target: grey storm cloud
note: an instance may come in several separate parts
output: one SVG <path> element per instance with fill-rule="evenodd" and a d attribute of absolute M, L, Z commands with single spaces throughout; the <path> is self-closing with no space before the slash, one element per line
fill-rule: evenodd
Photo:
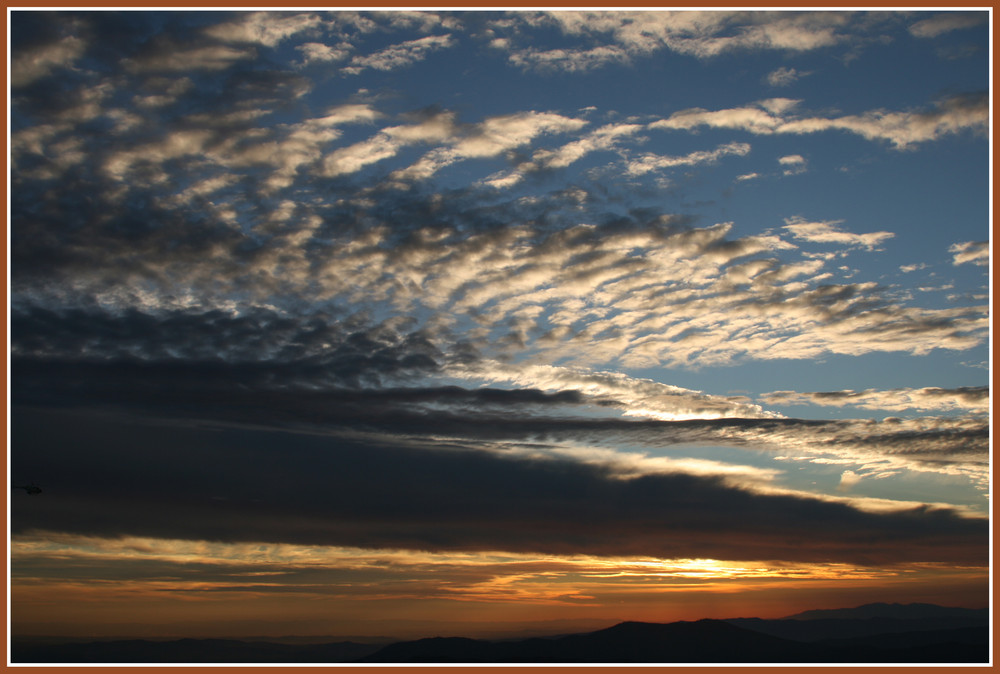
<path fill-rule="evenodd" d="M 986 520 L 962 518 L 947 510 L 921 507 L 902 512 L 874 514 L 845 505 L 792 496 L 758 494 L 728 486 L 718 479 L 679 474 L 620 479 L 600 468 L 575 462 L 505 457 L 446 448 L 429 443 L 414 445 L 213 426 L 191 427 L 117 421 L 104 415 L 23 409 L 14 419 L 13 438 L 24 449 L 15 462 L 14 471 L 46 475 L 46 499 L 23 499 L 14 505 L 15 533 L 44 530 L 111 537 L 127 535 L 240 542 L 254 541 L 433 550 L 498 550 L 571 554 L 654 555 L 667 557 L 892 563 L 911 560 L 986 563 Z"/>

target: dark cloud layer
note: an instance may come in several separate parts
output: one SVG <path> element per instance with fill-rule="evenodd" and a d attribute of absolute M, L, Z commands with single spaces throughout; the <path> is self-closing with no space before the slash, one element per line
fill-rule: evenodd
<path fill-rule="evenodd" d="M 21 449 L 13 464 L 14 475 L 29 475 L 46 483 L 44 497 L 14 499 L 12 517 L 15 532 L 48 530 L 113 537 L 127 535 L 230 541 L 251 541 L 443 550 L 483 550 L 620 555 L 888 563 L 917 560 L 986 563 L 986 520 L 961 518 L 946 510 L 922 508 L 889 514 L 870 514 L 845 505 L 798 497 L 757 494 L 727 486 L 718 479 L 678 474 L 619 479 L 598 468 L 568 461 L 498 457 L 481 453 L 396 443 L 211 426 L 148 425 L 109 416 L 20 409 L 13 419 L 13 440 Z"/>

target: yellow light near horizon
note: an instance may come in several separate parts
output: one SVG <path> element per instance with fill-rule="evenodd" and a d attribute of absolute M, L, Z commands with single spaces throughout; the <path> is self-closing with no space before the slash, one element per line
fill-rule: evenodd
<path fill-rule="evenodd" d="M 544 555 L 502 552 L 436 552 L 133 538 L 113 539 L 40 534 L 16 537 L 11 544 L 11 612 L 20 628 L 55 634 L 59 630 L 89 630 L 118 636 L 121 629 L 168 633 L 222 636 L 265 629 L 285 634 L 290 629 L 319 633 L 353 634 L 361 616 L 375 633 L 410 629 L 414 637 L 428 636 L 413 626 L 449 620 L 449 633 L 459 636 L 494 625 L 580 619 L 605 621 L 606 626 L 625 620 L 658 622 L 739 616 L 778 617 L 811 608 L 837 607 L 836 601 L 935 601 L 943 604 L 960 595 L 967 599 L 979 596 L 988 581 L 988 569 L 917 563 L 903 568 L 871 568 L 841 564 L 793 564 L 781 562 Z M 150 615 L 162 622 L 150 626 Z M 938 593 L 927 595 L 929 585 Z"/>

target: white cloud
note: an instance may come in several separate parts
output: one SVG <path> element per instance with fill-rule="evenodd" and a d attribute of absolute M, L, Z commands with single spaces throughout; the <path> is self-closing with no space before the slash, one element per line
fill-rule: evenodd
<path fill-rule="evenodd" d="M 379 133 L 365 141 L 333 151 L 324 160 L 324 174 L 329 176 L 353 173 L 371 164 L 394 156 L 405 146 L 420 143 L 442 142 L 452 139 L 456 132 L 453 113 L 443 112 L 416 124 L 383 128 Z"/>
<path fill-rule="evenodd" d="M 785 176 L 799 174 L 806 171 L 806 162 L 805 158 L 797 154 L 795 155 L 791 155 L 783 156 L 778 159 L 779 164 L 787 167 L 783 173 Z"/>
<path fill-rule="evenodd" d="M 585 50 L 579 49 L 559 49 L 540 51 L 531 48 L 513 52 L 510 56 L 511 63 L 518 66 L 543 70 L 562 70 L 570 72 L 582 72 L 598 68 L 613 63 L 628 63 L 631 59 L 626 50 L 615 46 L 601 46 Z M 494 40 L 493 46 L 497 48 L 505 48 L 508 44 L 499 40 Z"/>
<path fill-rule="evenodd" d="M 609 124 L 595 130 L 578 140 L 573 141 L 553 150 L 543 149 L 536 151 L 530 160 L 521 164 L 513 171 L 500 173 L 485 179 L 483 183 L 498 188 L 509 187 L 521 181 L 527 173 L 547 169 L 565 168 L 591 152 L 616 148 L 620 138 L 633 135 L 642 129 L 643 125 L 633 124 Z"/>
<path fill-rule="evenodd" d="M 323 63 L 342 61 L 347 58 L 353 49 L 352 45 L 345 42 L 334 46 L 321 43 L 311 42 L 297 46 L 296 49 L 302 52 L 304 58 L 303 63 L 307 65 L 314 62 Z"/>
<path fill-rule="evenodd" d="M 722 145 L 711 151 L 696 151 L 683 156 L 676 157 L 656 155 L 649 153 L 643 155 L 636 159 L 628 161 L 626 165 L 626 174 L 631 175 L 641 175 L 655 170 L 680 166 L 687 166 L 715 162 L 721 157 L 730 155 L 745 156 L 750 152 L 751 146 L 746 143 L 734 143 Z"/>
<path fill-rule="evenodd" d="M 850 470 L 846 470 L 842 473 L 838 488 L 839 491 L 848 491 L 860 481 L 863 476 Z"/>
<path fill-rule="evenodd" d="M 407 66 L 426 58 L 430 52 L 454 46 L 456 42 L 450 34 L 430 36 L 391 46 L 367 56 L 358 55 L 351 60 L 349 65 L 341 69 L 344 74 L 357 75 L 367 68 L 383 71 L 388 71 Z"/>
<path fill-rule="evenodd" d="M 884 241 L 895 236 L 893 233 L 884 231 L 861 234 L 855 234 L 843 231 L 838 227 L 843 221 L 810 222 L 798 216 L 785 219 L 786 224 L 783 228 L 790 232 L 794 238 L 815 243 L 835 243 L 856 246 L 861 246 L 871 250 Z M 797 164 L 797 161 L 787 162 Z"/>
<path fill-rule="evenodd" d="M 935 387 L 920 388 L 903 388 L 888 390 L 869 389 L 861 391 L 850 390 L 802 393 L 790 391 L 776 391 L 762 395 L 760 399 L 771 405 L 795 405 L 808 404 L 839 407 L 856 407 L 865 409 L 901 412 L 906 411 L 949 411 L 964 410 L 984 414 L 989 408 L 989 387 L 970 387 L 950 389 Z"/>
<path fill-rule="evenodd" d="M 494 383 L 503 382 L 523 387 L 552 391 L 576 390 L 584 394 L 591 404 L 612 404 L 626 416 L 663 420 L 742 418 L 774 418 L 782 416 L 768 411 L 757 405 L 734 401 L 724 396 L 709 395 L 701 392 L 661 383 L 649 379 L 635 378 L 619 372 L 597 372 L 585 369 L 544 365 L 517 365 L 492 361 L 483 361 L 455 372 L 466 378 Z"/>
<path fill-rule="evenodd" d="M 899 149 L 906 149 L 915 144 L 935 140 L 943 135 L 965 131 L 985 132 L 989 119 L 989 101 L 982 97 L 955 97 L 938 103 L 931 110 L 899 112 L 879 110 L 833 118 L 807 117 L 790 114 L 791 104 L 778 109 L 774 105 L 775 100 L 790 102 L 790 98 L 756 102 L 750 106 L 712 111 L 696 108 L 676 112 L 668 118 L 651 123 L 649 128 L 691 130 L 702 126 L 737 129 L 760 135 L 781 134 L 806 134 L 834 130 L 847 131 L 871 140 L 886 140 Z"/>
<path fill-rule="evenodd" d="M 800 72 L 794 68 L 780 67 L 769 73 L 765 78 L 766 83 L 773 87 L 782 87 L 791 85 L 799 79 L 811 74 L 807 72 Z"/>
<path fill-rule="evenodd" d="M 979 266 L 988 266 L 990 257 L 990 247 L 988 241 L 977 242 L 969 241 L 970 242 L 956 243 L 949 247 L 949 252 L 954 253 L 953 264 L 957 266 L 961 264 L 970 263 Z"/>
<path fill-rule="evenodd" d="M 539 135 L 551 133 L 560 133 L 579 130 L 588 123 L 584 120 L 566 117 L 555 113 L 530 111 L 488 118 L 477 124 L 456 129 L 454 137 L 448 139 L 444 146 L 433 149 L 411 166 L 394 172 L 391 177 L 400 180 L 424 180 L 448 165 L 467 159 L 492 157 L 526 145 Z M 511 185 L 521 178 L 513 174 L 507 177 Z M 500 181 L 493 186 L 502 186 L 502 179 L 497 175 L 487 180 Z"/>
<path fill-rule="evenodd" d="M 568 35 L 609 35 L 615 45 L 632 54 L 647 54 L 663 48 L 701 58 L 709 58 L 727 51 L 769 49 L 805 51 L 836 44 L 844 39 L 837 31 L 848 23 L 847 15 L 836 12 L 795 12 L 657 11 L 642 12 L 638 11 L 608 12 L 554 12 L 548 16 Z"/>
<path fill-rule="evenodd" d="M 206 28 L 203 33 L 224 42 L 257 44 L 273 47 L 297 33 L 318 27 L 322 24 L 322 19 L 316 14 L 288 14 L 284 12 L 254 12 L 238 19 Z"/>
<path fill-rule="evenodd" d="M 26 50 L 18 50 L 10 62 L 10 83 L 12 87 L 24 86 L 49 75 L 54 69 L 69 67 L 82 56 L 87 46 L 86 41 L 79 37 L 70 35 L 63 38 L 57 42 Z"/>
<path fill-rule="evenodd" d="M 970 28 L 982 25 L 988 20 L 989 15 L 986 11 L 980 12 L 952 12 L 940 14 L 933 17 L 916 22 L 910 26 L 909 31 L 913 36 L 921 38 L 932 38 L 951 31 Z"/>

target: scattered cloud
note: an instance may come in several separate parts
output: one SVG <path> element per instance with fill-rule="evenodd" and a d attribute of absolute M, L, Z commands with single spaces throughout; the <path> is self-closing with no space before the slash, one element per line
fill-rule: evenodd
<path fill-rule="evenodd" d="M 237 62 L 253 58 L 256 54 L 253 48 L 242 48 L 218 45 L 191 46 L 164 38 L 134 58 L 126 60 L 124 64 L 125 68 L 134 73 L 187 72 L 200 70 L 213 71 L 227 69 Z"/>
<path fill-rule="evenodd" d="M 988 266 L 990 258 L 990 246 L 988 241 L 979 242 L 969 241 L 971 242 L 956 243 L 949 247 L 949 252 L 954 253 L 953 264 L 957 265 L 969 263 L 979 266 Z"/>
<path fill-rule="evenodd" d="M 800 155 L 796 154 L 783 156 L 778 159 L 779 164 L 786 167 L 782 173 L 787 176 L 799 174 L 805 172 L 807 162 L 805 158 Z"/>
<path fill-rule="evenodd" d="M 647 12 L 585 11 L 558 11 L 493 22 L 491 47 L 508 51 L 511 63 L 526 68 L 580 72 L 613 64 L 627 64 L 661 50 L 667 50 L 701 59 L 710 58 L 736 51 L 779 50 L 798 52 L 830 47 L 849 40 L 847 34 L 839 32 L 851 24 L 850 14 L 836 12 L 651 11 Z M 532 30 L 548 26 L 558 27 L 567 37 L 599 42 L 598 46 L 585 46 L 544 50 L 533 47 L 518 46 Z"/>
<path fill-rule="evenodd" d="M 635 159 L 628 161 L 626 168 L 626 175 L 642 175 L 649 172 L 661 169 L 715 162 L 721 157 L 730 155 L 745 156 L 750 152 L 751 146 L 746 143 L 728 143 L 710 151 L 696 151 L 680 157 L 663 156 L 647 153 Z"/>
<path fill-rule="evenodd" d="M 792 84 L 803 77 L 807 76 L 812 73 L 806 72 L 801 72 L 793 68 L 785 67 L 781 67 L 771 72 L 764 78 L 767 84 L 773 87 L 781 87 L 788 86 Z"/>
<path fill-rule="evenodd" d="M 936 387 L 928 387 L 917 389 L 895 389 L 884 391 L 870 389 L 862 391 L 849 390 L 826 392 L 800 393 L 789 391 L 780 391 L 764 394 L 761 399 L 771 405 L 790 405 L 807 404 L 842 407 L 847 406 L 876 410 L 899 411 L 915 410 L 937 412 L 962 410 L 985 414 L 989 408 L 989 388 L 984 386 L 952 389 L 944 389 Z"/>
<path fill-rule="evenodd" d="M 340 69 L 342 73 L 350 75 L 357 75 L 369 68 L 376 70 L 385 71 L 393 70 L 411 65 L 426 58 L 429 53 L 455 45 L 455 39 L 449 34 L 420 38 L 391 46 L 366 56 L 358 55 L 354 56 L 348 65 Z"/>
<path fill-rule="evenodd" d="M 25 50 L 19 50 L 10 63 L 10 85 L 15 88 L 25 86 L 50 75 L 55 69 L 71 67 L 83 54 L 87 46 L 85 39 L 74 35 L 68 35 L 53 43 L 41 45 Z"/>
<path fill-rule="evenodd" d="M 790 232 L 795 239 L 818 243 L 832 243 L 863 247 L 871 251 L 884 241 L 896 236 L 892 233 L 883 231 L 864 234 L 855 234 L 841 230 L 839 226 L 843 221 L 810 222 L 800 216 L 786 218 L 784 229 Z M 782 163 L 797 165 L 805 162 L 796 155 L 792 161 Z"/>
<path fill-rule="evenodd" d="M 546 170 L 564 168 L 581 159 L 591 152 L 615 149 L 621 138 L 632 136 L 642 129 L 642 125 L 634 124 L 609 124 L 594 130 L 587 135 L 553 150 L 542 149 L 535 152 L 530 161 L 521 163 L 514 171 L 504 172 L 487 178 L 483 182 L 494 187 L 502 188 L 509 187 L 519 182 L 529 173 Z"/>
<path fill-rule="evenodd" d="M 920 38 L 933 38 L 948 32 L 976 27 L 984 24 L 988 20 L 989 14 L 985 12 L 947 12 L 919 21 L 909 26 L 909 32 L 914 36 Z"/>
<path fill-rule="evenodd" d="M 350 44 L 345 42 L 340 43 L 335 46 L 323 43 L 309 42 L 296 47 L 303 55 L 303 63 L 306 65 L 313 63 L 322 63 L 343 61 L 350 55 L 353 48 Z"/>
<path fill-rule="evenodd" d="M 224 42 L 258 44 L 269 47 L 274 47 L 283 41 L 301 32 L 318 28 L 324 22 L 318 14 L 296 14 L 265 12 L 252 12 L 235 20 L 208 27 L 203 31 L 206 35 Z"/>
<path fill-rule="evenodd" d="M 791 113 L 789 109 L 779 110 L 769 109 L 762 101 L 751 106 L 711 111 L 699 108 L 679 111 L 668 118 L 651 123 L 650 128 L 677 130 L 692 130 L 702 126 L 737 129 L 756 134 L 807 134 L 834 130 L 854 133 L 867 139 L 888 141 L 898 149 L 911 149 L 915 144 L 935 140 L 944 135 L 966 131 L 984 133 L 988 123 L 988 99 L 983 95 L 955 96 L 939 102 L 931 110 L 896 112 L 880 110 L 869 111 L 862 114 L 828 118 L 803 116 Z"/>

